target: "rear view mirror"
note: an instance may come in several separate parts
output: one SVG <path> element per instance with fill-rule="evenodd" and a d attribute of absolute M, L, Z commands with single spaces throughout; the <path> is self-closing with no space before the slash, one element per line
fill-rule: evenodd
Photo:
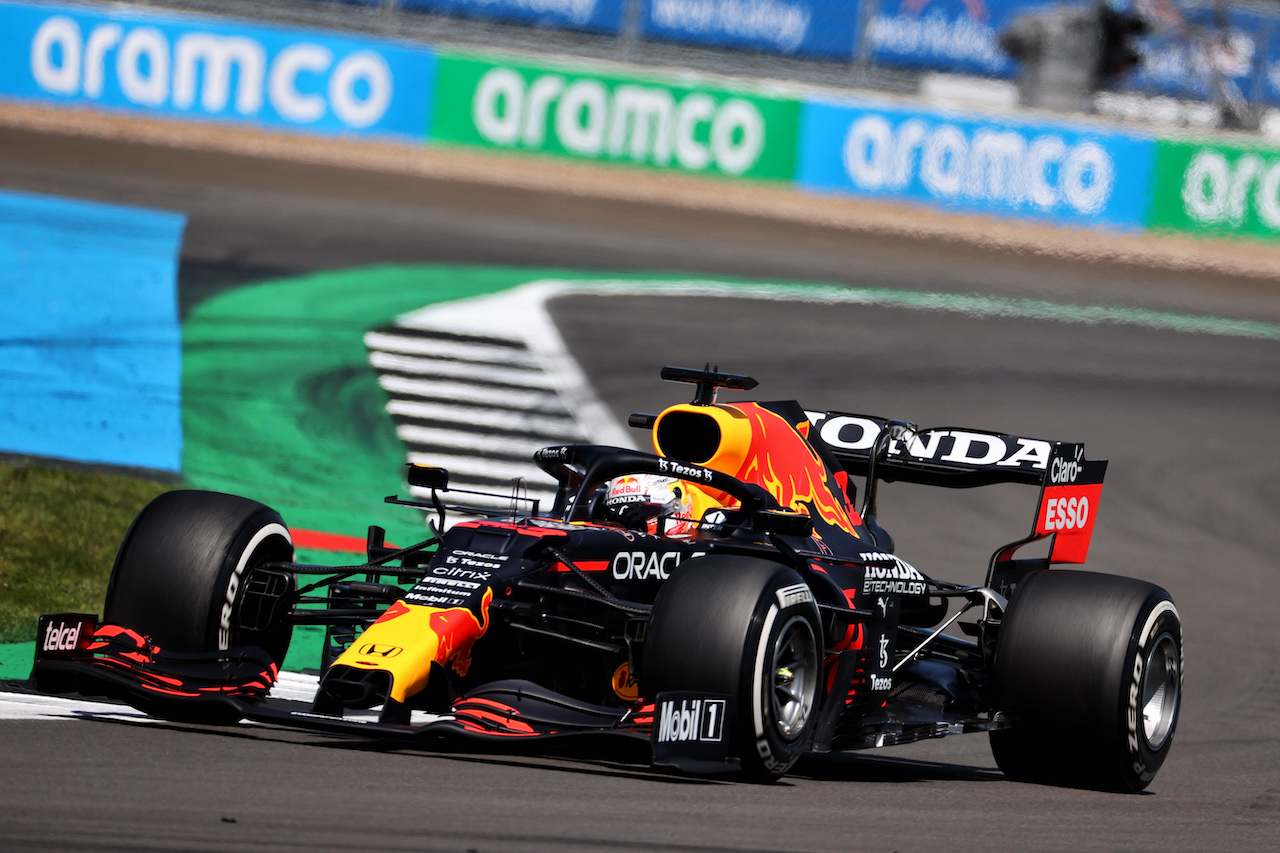
<path fill-rule="evenodd" d="M 448 490 L 449 474 L 447 469 L 435 467 L 410 464 L 407 480 L 411 486 L 436 490 Z"/>

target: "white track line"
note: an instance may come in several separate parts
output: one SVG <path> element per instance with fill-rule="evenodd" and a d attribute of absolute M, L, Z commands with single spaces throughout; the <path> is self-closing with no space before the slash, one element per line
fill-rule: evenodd
<path fill-rule="evenodd" d="M 483 453 L 501 452 L 506 455 L 513 455 L 529 458 L 538 450 L 548 445 L 548 441 L 535 438 L 521 438 L 506 436 L 497 436 L 487 433 L 476 433 L 433 427 L 405 424 L 396 427 L 397 435 L 408 444 L 423 446 L 435 445 L 453 450 Z"/>
<path fill-rule="evenodd" d="M 575 440 L 581 440 L 582 434 L 580 425 L 570 418 L 516 413 L 494 408 L 471 407 L 432 402 L 391 399 L 387 405 L 387 411 L 392 414 L 413 418 L 436 420 L 524 432 L 530 432 L 548 437 L 547 445 L 562 443 L 556 437 L 567 434 L 575 436 Z"/>
<path fill-rule="evenodd" d="M 153 722 L 152 718 L 128 706 L 104 702 L 58 696 L 0 692 L 0 720 L 33 720 L 87 717 L 105 718 L 141 722 Z"/>
<path fill-rule="evenodd" d="M 437 377 L 502 383 L 518 386 L 553 388 L 550 378 L 537 369 L 516 369 L 490 365 L 415 356 L 399 355 L 385 351 L 373 351 L 370 356 L 370 362 L 376 368 L 392 371 L 399 371 Z"/>
<path fill-rule="evenodd" d="M 402 376 L 382 374 L 379 378 L 379 383 L 385 390 L 401 395 L 476 404 L 543 413 L 557 413 L 563 410 L 563 404 L 554 392 L 538 391 L 526 391 L 464 382 L 406 378 Z"/>
<path fill-rule="evenodd" d="M 426 339 L 387 332 L 368 332 L 363 340 L 370 349 L 472 362 L 482 362 L 500 365 L 523 364 L 537 367 L 536 359 L 528 354 L 512 348 L 440 339 Z"/>

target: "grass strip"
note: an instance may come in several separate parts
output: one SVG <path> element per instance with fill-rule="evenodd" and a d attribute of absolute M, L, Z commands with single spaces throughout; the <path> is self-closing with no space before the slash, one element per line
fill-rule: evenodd
<path fill-rule="evenodd" d="M 161 482 L 118 475 L 8 462 L 0 463 L 0 596 L 0 644 L 33 641 L 39 614 L 55 612 L 101 613 L 108 578 L 119 545 L 135 516 L 151 499 L 172 487 Z"/>

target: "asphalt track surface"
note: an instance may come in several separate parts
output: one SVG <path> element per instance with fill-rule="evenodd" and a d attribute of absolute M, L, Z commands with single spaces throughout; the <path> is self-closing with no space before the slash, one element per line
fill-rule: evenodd
<path fill-rule="evenodd" d="M 760 378 L 763 392 L 816 406 L 1086 442 L 1090 456 L 1111 458 L 1089 568 L 1140 576 L 1168 587 L 1180 607 L 1187 638 L 1186 698 L 1172 756 L 1145 795 L 1124 796 L 1011 783 L 996 769 L 982 735 L 955 737 L 888 750 L 806 760 L 779 785 L 765 786 L 664 775 L 617 754 L 510 755 L 383 746 L 257 726 L 232 729 L 102 720 L 0 721 L 0 849 L 198 850 L 1067 850 L 1272 850 L 1280 846 L 1280 641 L 1276 628 L 1280 487 L 1280 340 L 1177 332 L 1127 325 L 979 318 L 951 311 L 680 298 L 574 296 L 553 304 L 553 315 L 603 400 L 619 414 L 655 410 L 687 393 L 656 379 L 659 365 L 709 362 Z M 277 274 L 390 261 L 465 262 L 611 270 L 651 269 L 1057 300 L 1074 304 L 1118 304 L 1280 321 L 1280 288 L 1273 282 L 969 249 L 930 242 L 775 226 L 767 221 L 385 176 L 2 130 L 0 134 L 0 186 L 184 210 L 190 214 L 181 272 L 184 305 L 225 287 Z M 939 494 L 906 485 L 883 490 L 880 512 L 905 558 L 940 578 L 978 581 L 990 551 L 1029 528 L 1033 496 L 1018 488 Z"/>

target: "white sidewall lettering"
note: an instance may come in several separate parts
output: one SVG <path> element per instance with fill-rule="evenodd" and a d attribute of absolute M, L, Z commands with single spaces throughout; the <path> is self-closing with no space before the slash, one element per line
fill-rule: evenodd
<path fill-rule="evenodd" d="M 218 649 L 223 650 L 230 648 L 231 619 L 236 597 L 249 560 L 257 548 L 270 536 L 281 536 L 292 547 L 292 540 L 287 528 L 278 523 L 270 523 L 258 530 L 245 547 L 229 580 L 222 604 L 218 638 Z"/>
<path fill-rule="evenodd" d="M 1161 615 L 1171 612 L 1181 625 L 1180 616 L 1174 603 L 1166 600 L 1161 602 L 1154 608 L 1148 617 L 1139 636 L 1139 648 L 1145 650 L 1145 645 L 1152 632 L 1154 625 Z"/>
<path fill-rule="evenodd" d="M 754 732 L 758 743 L 765 742 L 765 725 L 763 717 L 763 707 L 762 696 L 764 671 L 766 667 L 766 658 L 769 652 L 771 629 L 779 613 L 778 604 L 771 603 L 762 627 L 758 642 L 755 664 L 753 674 L 752 693 L 749 699 L 752 708 Z"/>

